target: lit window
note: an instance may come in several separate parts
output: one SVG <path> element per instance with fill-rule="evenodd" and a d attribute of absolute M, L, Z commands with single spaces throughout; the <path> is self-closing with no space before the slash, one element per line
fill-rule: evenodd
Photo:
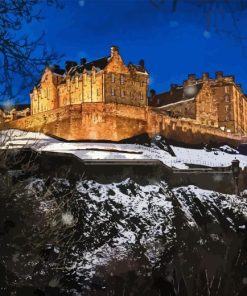
<path fill-rule="evenodd" d="M 84 85 L 85 87 L 87 83 L 87 76 L 85 72 L 83 75 L 83 79 Z"/>
<path fill-rule="evenodd" d="M 111 89 L 111 95 L 114 96 L 115 96 L 115 90 L 113 89 Z"/>
<path fill-rule="evenodd" d="M 124 84 L 124 75 L 121 75 L 120 78 L 120 83 L 123 84 Z"/>
<path fill-rule="evenodd" d="M 230 96 L 229 95 L 225 95 L 225 101 L 228 102 L 230 101 Z"/>
<path fill-rule="evenodd" d="M 112 72 L 111 77 L 111 81 L 114 82 L 115 82 L 115 76 Z"/>

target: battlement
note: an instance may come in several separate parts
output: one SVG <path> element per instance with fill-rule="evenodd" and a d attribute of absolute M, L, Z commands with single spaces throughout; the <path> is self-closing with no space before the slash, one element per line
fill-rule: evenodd
<path fill-rule="evenodd" d="M 154 107 L 158 107 L 157 111 L 175 118 L 188 118 L 195 119 L 200 124 L 204 126 L 217 128 L 233 134 L 238 134 L 247 135 L 247 99 L 244 95 L 240 84 L 235 83 L 235 77 L 232 75 L 224 75 L 222 71 L 217 71 L 215 74 L 215 78 L 211 78 L 209 73 L 202 73 L 201 77 L 197 78 L 195 74 L 188 74 L 188 78 L 183 83 L 183 85 L 172 84 L 169 91 L 159 94 L 153 93 L 150 98 L 150 105 Z"/>
<path fill-rule="evenodd" d="M 197 78 L 195 74 L 188 74 L 188 78 L 183 82 L 183 86 L 187 86 L 200 83 L 208 82 L 212 84 L 223 83 L 227 83 L 225 84 L 231 83 L 235 83 L 235 76 L 233 75 L 224 75 L 223 71 L 216 71 L 215 73 L 215 77 L 213 78 L 209 76 L 211 75 L 207 72 L 202 73 L 201 77 L 199 77 Z"/>
<path fill-rule="evenodd" d="M 165 136 L 165 137 L 190 144 L 197 144 L 213 142 L 226 143 L 236 146 L 243 142 L 247 142 L 247 138 L 237 134 L 232 134 L 217 128 L 210 127 L 200 124 L 196 119 L 186 118 L 173 118 L 153 110 L 149 107 L 139 107 L 113 103 L 106 104 L 98 103 L 76 104 L 62 107 L 5 123 L 3 128 L 12 128 L 30 131 L 39 131 L 52 136 L 71 141 L 76 140 L 92 140 L 96 141 L 101 140 L 114 141 L 118 141 L 146 133 L 152 136 L 158 133 Z"/>

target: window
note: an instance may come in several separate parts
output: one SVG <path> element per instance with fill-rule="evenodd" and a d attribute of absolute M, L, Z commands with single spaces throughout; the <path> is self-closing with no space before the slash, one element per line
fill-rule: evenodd
<path fill-rule="evenodd" d="M 115 91 L 112 87 L 111 91 L 111 95 L 114 96 L 115 96 Z"/>
<path fill-rule="evenodd" d="M 229 86 L 225 86 L 225 93 L 229 93 Z"/>
<path fill-rule="evenodd" d="M 120 78 L 120 83 L 123 84 L 124 84 L 124 75 L 121 75 Z"/>
<path fill-rule="evenodd" d="M 124 97 L 125 96 L 125 92 L 122 88 L 121 92 L 121 96 Z"/>
<path fill-rule="evenodd" d="M 111 80 L 113 84 L 115 81 L 115 76 L 112 72 L 111 76 Z"/>
<path fill-rule="evenodd" d="M 85 73 L 84 72 L 83 77 L 84 86 L 86 86 L 87 82 L 87 74 Z"/>
<path fill-rule="evenodd" d="M 99 96 L 99 89 L 97 89 L 97 96 Z"/>
<path fill-rule="evenodd" d="M 230 96 L 226 94 L 225 97 L 225 101 L 228 102 L 230 101 Z"/>
<path fill-rule="evenodd" d="M 225 107 L 225 111 L 228 112 L 229 112 L 229 106 L 227 104 Z"/>

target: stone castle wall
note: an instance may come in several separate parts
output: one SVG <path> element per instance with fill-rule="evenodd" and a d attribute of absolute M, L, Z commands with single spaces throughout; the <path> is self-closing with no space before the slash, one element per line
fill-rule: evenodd
<path fill-rule="evenodd" d="M 68 140 L 106 140 L 117 141 L 131 137 L 140 134 L 147 132 L 147 112 L 146 108 L 136 107 L 126 105 L 114 104 L 90 103 L 85 103 L 83 104 L 76 104 L 59 108 L 30 116 L 11 122 L 5 123 L 4 128 L 15 128 L 30 131 L 40 131 L 53 136 Z"/>
<path fill-rule="evenodd" d="M 178 142 L 182 142 L 186 144 L 204 144 L 213 142 L 216 143 L 226 143 L 232 145 L 236 147 L 241 143 L 247 143 L 247 137 L 243 137 L 239 135 L 236 135 L 222 131 L 219 129 L 211 127 L 208 127 L 199 123 L 195 120 L 191 119 L 180 119 L 174 118 L 161 114 L 155 112 L 150 110 L 148 113 L 148 132 L 150 135 L 159 133 L 167 138 Z"/>
<path fill-rule="evenodd" d="M 119 104 L 88 103 L 76 104 L 59 108 L 30 116 L 10 122 L 4 124 L 3 128 L 13 128 L 30 131 L 41 131 L 49 135 L 61 138 L 67 140 L 101 140 L 118 141 L 145 133 L 147 133 L 151 136 L 159 133 L 172 140 L 189 144 L 197 144 L 213 142 L 220 143 L 227 143 L 237 147 L 242 142 L 247 142 L 247 138 L 225 132 L 215 128 L 207 127 L 198 123 L 195 119 L 179 119 L 170 117 L 156 112 L 147 107 L 137 107 Z"/>

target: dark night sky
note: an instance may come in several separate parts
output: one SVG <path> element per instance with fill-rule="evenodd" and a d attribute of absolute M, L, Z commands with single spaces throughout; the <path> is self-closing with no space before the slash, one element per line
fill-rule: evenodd
<path fill-rule="evenodd" d="M 241 83 L 247 92 L 247 51 L 238 36 L 247 36 L 247 10 L 237 12 L 232 14 L 218 1 L 217 9 L 210 13 L 211 19 L 207 23 L 202 7 L 193 4 L 200 1 L 191 0 L 186 2 L 182 0 L 177 1 L 176 11 L 172 13 L 172 0 L 167 0 L 161 5 L 159 0 L 152 0 L 160 5 L 154 6 L 149 0 L 60 0 L 64 5 L 64 9 L 57 9 L 53 7 L 43 7 L 43 13 L 46 19 L 38 24 L 34 24 L 28 30 L 29 35 L 37 36 L 43 30 L 46 34 L 45 41 L 49 47 L 64 55 L 61 65 L 67 60 L 75 60 L 79 62 L 80 57 L 85 57 L 89 60 L 108 55 L 112 44 L 119 46 L 121 55 L 127 63 L 130 61 L 136 64 L 143 57 L 151 78 L 150 88 L 154 88 L 159 92 L 168 90 L 171 83 L 180 83 L 186 78 L 188 73 L 195 73 L 199 78 L 202 72 L 209 72 L 214 77 L 215 71 L 222 70 L 226 74 L 235 74 L 237 82 Z M 233 5 L 231 9 L 235 12 L 238 7 L 235 1 L 230 1 Z"/>

